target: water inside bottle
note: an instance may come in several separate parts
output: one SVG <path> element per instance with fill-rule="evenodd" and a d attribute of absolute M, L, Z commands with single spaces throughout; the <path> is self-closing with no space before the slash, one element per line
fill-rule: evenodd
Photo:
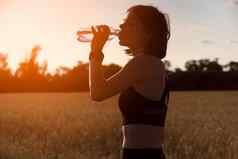
<path fill-rule="evenodd" d="M 93 38 L 93 34 L 91 28 L 80 28 L 80 29 L 77 33 L 78 36 L 78 40 L 81 42 L 91 42 Z M 119 31 L 120 31 L 119 29 L 115 29 L 111 27 L 110 28 L 110 34 L 108 38 L 108 40 L 111 40 L 118 36 Z"/>

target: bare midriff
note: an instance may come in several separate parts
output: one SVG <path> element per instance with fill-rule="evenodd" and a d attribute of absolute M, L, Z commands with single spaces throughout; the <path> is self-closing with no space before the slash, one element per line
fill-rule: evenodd
<path fill-rule="evenodd" d="M 163 147 L 164 141 L 164 127 L 158 126 L 149 125 L 139 124 L 129 124 L 127 125 L 123 125 L 122 128 L 123 140 L 122 147 L 125 148 L 159 148 Z"/>

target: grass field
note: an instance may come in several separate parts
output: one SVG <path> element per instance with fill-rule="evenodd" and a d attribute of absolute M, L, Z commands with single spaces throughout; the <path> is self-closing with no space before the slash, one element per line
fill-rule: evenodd
<path fill-rule="evenodd" d="M 118 100 L 118 95 L 102 102 L 94 102 L 90 100 L 88 93 L 50 93 L 43 94 L 37 93 L 33 94 L 29 93 L 24 93 L 20 94 L 0 94 L 0 159 L 105 159 L 119 159 L 122 139 L 121 136 L 121 115 L 119 111 L 117 100 Z M 191 92 L 171 92 L 171 96 L 166 123 L 166 140 L 165 151 L 168 159 L 238 159 L 238 91 L 202 92 Z"/>

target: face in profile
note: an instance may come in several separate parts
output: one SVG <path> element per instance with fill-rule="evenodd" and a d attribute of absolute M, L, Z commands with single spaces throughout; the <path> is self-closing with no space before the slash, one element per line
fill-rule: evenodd
<path fill-rule="evenodd" d="M 134 48 L 143 47 L 145 43 L 145 41 L 147 41 L 148 36 L 145 32 L 145 29 L 139 18 L 132 12 L 130 12 L 127 16 L 123 23 L 120 26 L 121 30 L 118 37 L 119 39 L 119 44 L 123 46 L 126 46 L 130 48 Z"/>

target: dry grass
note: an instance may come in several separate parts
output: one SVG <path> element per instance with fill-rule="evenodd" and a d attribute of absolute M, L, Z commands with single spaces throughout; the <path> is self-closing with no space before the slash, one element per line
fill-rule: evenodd
<path fill-rule="evenodd" d="M 88 93 L 74 93 L 26 94 L 0 94 L 0 159 L 80 159 L 96 159 L 100 158 L 119 159 L 120 148 L 121 144 L 121 115 L 119 111 L 117 102 L 118 96 L 116 96 L 100 103 L 94 102 L 90 100 Z M 167 159 L 238 159 L 238 108 L 238 91 L 230 92 L 172 92 L 166 123 L 166 143 L 165 148 Z"/>

